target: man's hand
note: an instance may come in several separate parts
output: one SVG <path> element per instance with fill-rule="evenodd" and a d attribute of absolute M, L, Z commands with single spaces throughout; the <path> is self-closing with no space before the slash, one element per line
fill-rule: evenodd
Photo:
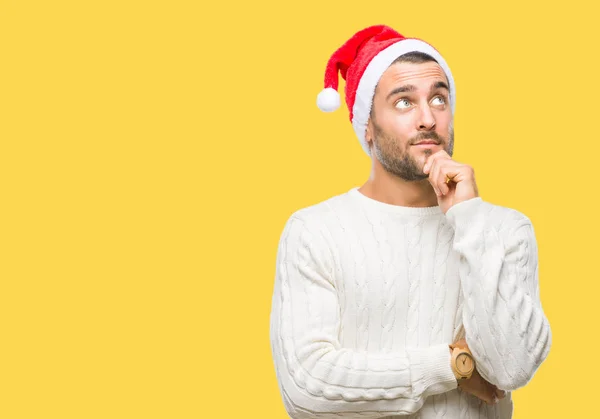
<path fill-rule="evenodd" d="M 479 196 L 475 179 L 473 167 L 453 161 L 446 151 L 441 150 L 428 157 L 424 166 L 423 171 L 425 174 L 429 174 L 429 181 L 433 187 L 438 199 L 438 202 L 444 214 L 454 205 L 472 198 Z M 446 182 L 448 177 L 452 181 Z"/>
<path fill-rule="evenodd" d="M 469 379 L 463 380 L 459 383 L 459 387 L 464 391 L 473 395 L 488 404 L 494 404 L 506 396 L 506 392 L 497 388 L 496 386 L 483 379 L 476 369 L 475 369 Z"/>
<path fill-rule="evenodd" d="M 464 391 L 475 396 L 481 400 L 488 404 L 494 404 L 506 396 L 506 392 L 497 388 L 496 386 L 483 379 L 476 368 L 469 379 L 461 380 L 459 383 L 459 387 Z M 465 339 L 461 339 L 457 343 L 461 344 L 468 347 Z"/>

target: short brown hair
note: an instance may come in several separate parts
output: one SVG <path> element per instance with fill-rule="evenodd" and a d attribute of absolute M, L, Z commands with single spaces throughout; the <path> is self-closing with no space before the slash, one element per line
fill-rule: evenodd
<path fill-rule="evenodd" d="M 414 51 L 407 53 L 400 56 L 393 61 L 391 65 L 398 63 L 406 62 L 410 63 L 417 64 L 428 62 L 438 62 L 433 57 L 425 53 L 418 51 Z"/>

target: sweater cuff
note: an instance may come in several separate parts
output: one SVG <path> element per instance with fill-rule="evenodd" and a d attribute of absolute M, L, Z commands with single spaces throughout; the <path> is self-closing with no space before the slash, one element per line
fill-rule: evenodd
<path fill-rule="evenodd" d="M 457 380 L 451 368 L 451 356 L 450 349 L 448 344 L 439 344 L 428 348 L 415 351 L 409 354 L 414 375 L 412 380 L 417 394 L 422 394 L 426 397 L 431 395 L 444 393 L 456 388 L 458 385 Z"/>
<path fill-rule="evenodd" d="M 461 229 L 466 226 L 471 225 L 476 221 L 476 216 L 487 203 L 480 197 L 475 197 L 454 205 L 446 212 L 446 218 L 454 230 Z"/>

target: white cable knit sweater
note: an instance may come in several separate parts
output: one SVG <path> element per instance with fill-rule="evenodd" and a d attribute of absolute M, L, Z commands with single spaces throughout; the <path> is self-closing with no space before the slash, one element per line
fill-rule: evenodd
<path fill-rule="evenodd" d="M 414 418 L 512 418 L 513 406 L 510 391 L 526 385 L 547 356 L 551 345 L 551 331 L 539 299 L 537 248 L 533 228 L 528 218 L 519 212 L 475 198 L 455 205 L 444 215 L 439 207 L 419 208 L 390 205 L 369 198 L 354 189 L 295 212 L 286 224 L 279 242 L 270 326 L 272 355 L 285 409 L 292 418 L 375 418 L 404 415 Z M 465 335 L 481 376 L 509 393 L 497 405 L 489 406 L 459 389 L 451 369 L 449 344 Z"/>

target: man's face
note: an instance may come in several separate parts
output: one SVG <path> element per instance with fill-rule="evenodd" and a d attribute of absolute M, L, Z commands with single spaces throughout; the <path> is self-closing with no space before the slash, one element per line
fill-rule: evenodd
<path fill-rule="evenodd" d="M 406 63 L 396 63 L 386 70 L 379 81 L 373 100 L 373 117 L 369 121 L 367 128 L 367 138 L 370 142 L 372 154 L 379 162 L 385 170 L 403 179 L 411 181 L 426 179 L 427 175 L 423 173 L 423 167 L 428 156 L 443 149 L 452 157 L 454 139 L 448 85 L 448 81 L 441 67 L 435 61 L 420 64 Z M 416 144 L 422 141 L 433 141 L 435 144 Z"/>

